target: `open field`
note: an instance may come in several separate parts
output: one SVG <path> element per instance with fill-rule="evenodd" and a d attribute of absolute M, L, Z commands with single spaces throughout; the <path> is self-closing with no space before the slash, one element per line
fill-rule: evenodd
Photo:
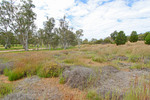
<path fill-rule="evenodd" d="M 144 42 L 130 43 L 129 42 L 124 45 L 117 46 L 114 44 L 109 44 L 101 45 L 103 44 L 86 45 L 82 45 L 80 49 L 76 48 L 65 50 L 57 50 L 49 51 L 45 50 L 41 51 L 18 52 L 0 53 L 0 96 L 2 100 L 9 100 L 11 99 L 16 100 L 17 97 L 19 100 L 23 99 L 32 100 L 30 99 L 49 100 L 111 100 L 150 100 L 150 45 L 145 45 Z"/>

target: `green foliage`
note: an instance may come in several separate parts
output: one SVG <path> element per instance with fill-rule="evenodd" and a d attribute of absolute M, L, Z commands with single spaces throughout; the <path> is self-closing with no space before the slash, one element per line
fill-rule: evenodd
<path fill-rule="evenodd" d="M 139 57 L 135 56 L 130 56 L 128 60 L 129 60 L 129 61 L 134 63 L 139 61 L 140 60 Z"/>
<path fill-rule="evenodd" d="M 85 39 L 85 41 L 84 39 L 82 43 L 84 44 L 88 44 L 88 39 Z"/>
<path fill-rule="evenodd" d="M 0 98 L 12 92 L 13 91 L 13 87 L 12 84 L 0 83 Z"/>
<path fill-rule="evenodd" d="M 95 44 L 100 44 L 104 42 L 104 40 L 102 39 L 100 39 L 96 41 L 95 40 Z"/>
<path fill-rule="evenodd" d="M 145 40 L 145 44 L 149 44 L 150 46 L 150 33 L 146 36 Z"/>
<path fill-rule="evenodd" d="M 130 69 L 141 69 L 143 67 L 142 64 L 135 64 L 135 65 L 130 67 Z"/>
<path fill-rule="evenodd" d="M 116 37 L 115 42 L 117 45 L 122 45 L 126 43 L 127 42 L 127 38 L 124 32 L 122 31 L 120 31 Z"/>
<path fill-rule="evenodd" d="M 12 71 L 7 68 L 4 69 L 4 74 L 5 76 L 9 76 L 9 75 L 11 72 Z"/>
<path fill-rule="evenodd" d="M 51 63 L 47 63 L 45 64 L 40 68 L 39 69 L 37 72 L 37 74 L 38 76 L 47 78 L 50 77 L 58 77 L 62 70 L 60 66 L 58 64 L 50 62 Z"/>
<path fill-rule="evenodd" d="M 92 90 L 88 92 L 87 97 L 88 100 L 102 100 L 100 97 L 100 96 L 96 93 L 97 92 Z"/>
<path fill-rule="evenodd" d="M 112 43 L 111 39 L 109 38 L 111 37 L 106 37 L 103 41 L 103 43 Z"/>
<path fill-rule="evenodd" d="M 118 33 L 119 32 L 115 31 L 114 32 L 110 34 L 111 38 L 115 41 L 116 37 L 117 37 Z"/>
<path fill-rule="evenodd" d="M 129 41 L 132 42 L 137 42 L 138 40 L 138 36 L 136 31 L 132 31 L 132 33 L 131 33 Z"/>
<path fill-rule="evenodd" d="M 14 71 L 11 72 L 7 75 L 9 75 L 9 79 L 10 81 L 14 81 L 20 79 L 24 77 L 24 72 Z"/>
<path fill-rule="evenodd" d="M 65 84 L 66 80 L 65 77 L 62 76 L 62 73 L 61 73 L 59 81 L 60 84 Z"/>
<path fill-rule="evenodd" d="M 92 59 L 93 61 L 101 63 L 106 62 L 106 59 L 103 57 L 93 57 Z"/>

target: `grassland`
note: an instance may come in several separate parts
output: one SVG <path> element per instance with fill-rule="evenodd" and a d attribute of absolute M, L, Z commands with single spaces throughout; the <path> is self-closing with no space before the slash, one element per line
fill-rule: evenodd
<path fill-rule="evenodd" d="M 8 76 L 9 81 L 13 81 L 21 79 L 27 77 L 36 75 L 40 77 L 50 78 L 57 77 L 61 76 L 63 70 L 66 66 L 82 66 L 96 70 L 105 66 L 112 66 L 120 71 L 127 72 L 129 72 L 133 70 L 149 70 L 150 68 L 150 47 L 149 45 L 145 45 L 144 42 L 130 43 L 129 42 L 125 44 L 127 45 L 116 46 L 115 44 L 108 44 L 104 45 L 100 44 L 88 45 L 90 44 L 82 45 L 80 49 L 76 48 L 74 48 L 66 50 L 55 50 L 51 51 L 45 50 L 38 51 L 22 52 L 18 52 L 0 53 L 0 57 L 1 63 L 13 62 L 13 67 L 11 68 L 5 68 L 4 73 L 5 76 Z M 143 87 L 131 87 L 130 89 L 126 90 L 127 92 L 125 96 L 124 95 L 124 100 L 136 100 L 146 100 L 150 99 L 150 80 L 148 81 L 142 81 Z M 85 89 L 83 94 L 87 94 L 81 99 L 96 100 L 102 99 L 107 100 L 110 98 L 109 95 L 106 95 L 105 99 L 103 98 L 99 95 L 93 90 Z M 60 83 L 65 83 L 63 78 L 61 77 L 60 78 Z M 116 100 L 116 96 L 115 96 L 110 99 L 115 100 Z M 149 78 L 150 78 L 149 76 L 144 76 Z M 133 80 L 136 81 L 136 79 Z"/>

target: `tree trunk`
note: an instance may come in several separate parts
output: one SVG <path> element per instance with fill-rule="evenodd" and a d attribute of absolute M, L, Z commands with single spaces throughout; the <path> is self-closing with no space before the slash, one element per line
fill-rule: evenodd
<path fill-rule="evenodd" d="M 26 38 L 25 47 L 25 51 L 28 51 L 28 40 Z"/>
<path fill-rule="evenodd" d="M 25 51 L 28 51 L 28 33 L 26 33 L 25 44 Z"/>
<path fill-rule="evenodd" d="M 51 50 L 51 45 L 49 43 L 49 50 Z"/>
<path fill-rule="evenodd" d="M 78 40 L 78 47 L 80 50 L 80 42 Z"/>
<path fill-rule="evenodd" d="M 6 39 L 5 49 L 9 48 L 8 47 L 8 36 Z"/>

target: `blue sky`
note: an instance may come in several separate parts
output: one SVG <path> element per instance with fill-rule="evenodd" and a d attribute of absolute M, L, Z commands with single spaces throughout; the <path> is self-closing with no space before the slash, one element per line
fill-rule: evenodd
<path fill-rule="evenodd" d="M 84 30 L 84 34 L 83 39 L 86 38 L 90 39 L 94 38 L 101 39 L 99 38 L 104 38 L 110 35 L 114 30 L 121 31 L 121 30 L 125 31 L 126 35 L 128 35 L 134 30 L 138 32 L 138 33 L 142 33 L 148 31 L 150 31 L 150 0 L 33 0 L 33 4 L 34 3 L 36 7 L 34 10 L 37 14 L 37 18 L 36 23 L 38 25 L 38 29 L 43 27 L 43 21 L 47 20 L 46 19 L 46 16 L 50 17 L 54 17 L 56 20 L 56 27 L 60 26 L 59 25 L 59 19 L 66 15 L 67 19 L 68 22 L 69 20 L 69 25 L 74 28 L 74 31 L 78 29 L 82 29 Z"/>

